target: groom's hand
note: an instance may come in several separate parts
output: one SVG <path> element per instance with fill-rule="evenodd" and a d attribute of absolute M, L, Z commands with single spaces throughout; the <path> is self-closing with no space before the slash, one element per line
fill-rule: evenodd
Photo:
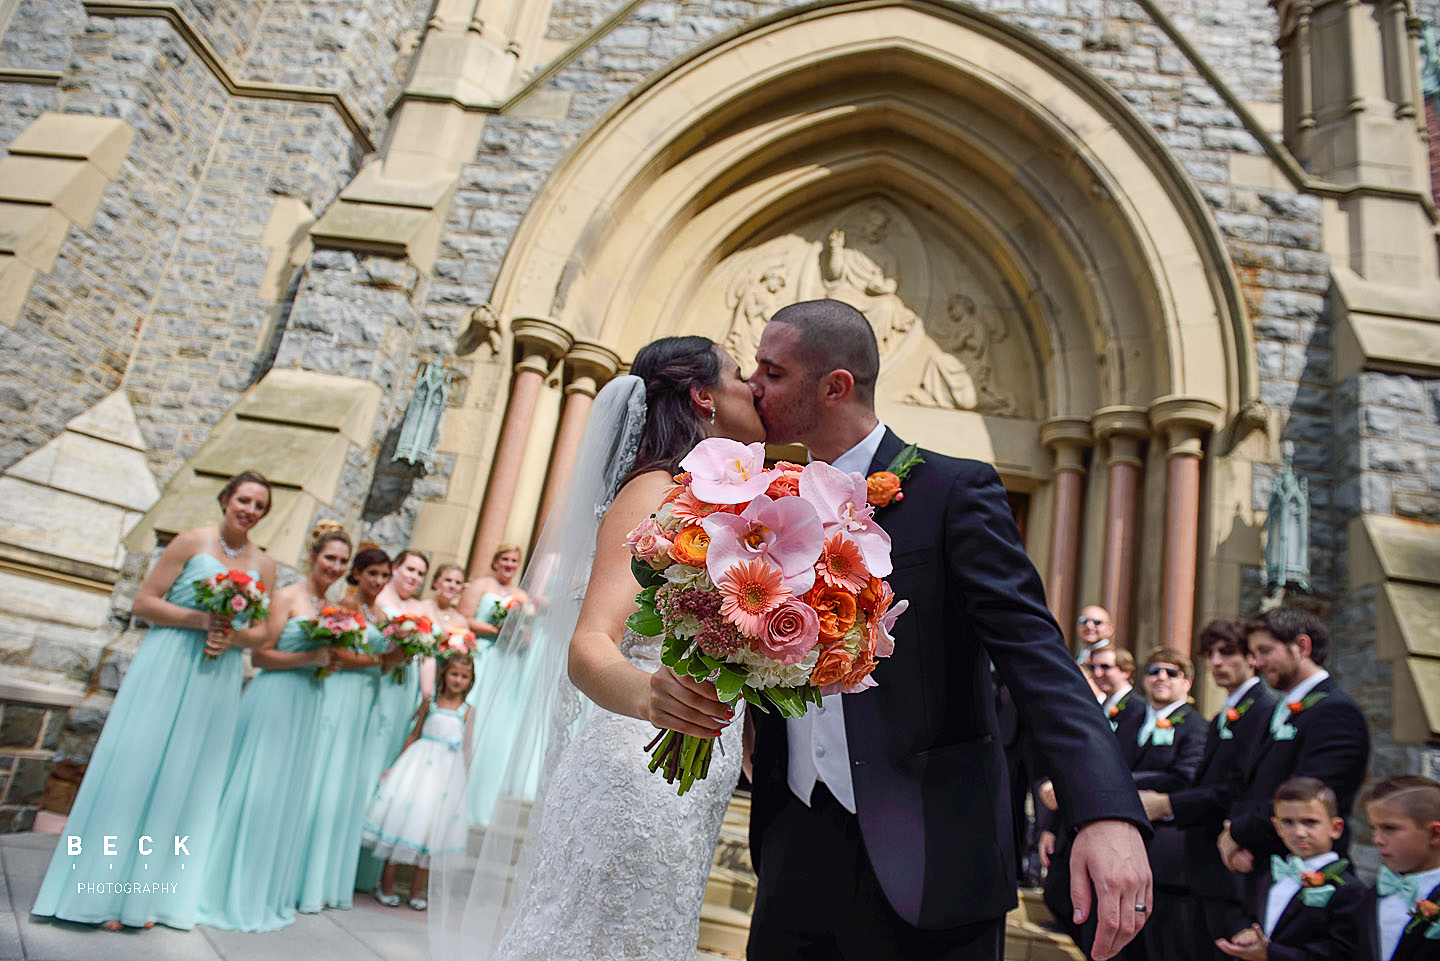
<path fill-rule="evenodd" d="M 1145 846 L 1137 828 L 1128 822 L 1116 820 L 1100 820 L 1087 823 L 1077 832 L 1071 855 L 1071 897 L 1076 925 L 1082 924 L 1094 909 L 1097 928 L 1092 954 L 1096 961 L 1112 958 L 1135 937 L 1148 918 L 1152 907 L 1152 879 Z"/>
<path fill-rule="evenodd" d="M 697 681 L 688 676 L 678 676 L 668 667 L 662 666 L 650 676 L 649 720 L 657 727 L 701 737 L 714 737 L 719 735 L 733 715 L 731 709 L 718 699 L 714 685 L 707 681 Z"/>

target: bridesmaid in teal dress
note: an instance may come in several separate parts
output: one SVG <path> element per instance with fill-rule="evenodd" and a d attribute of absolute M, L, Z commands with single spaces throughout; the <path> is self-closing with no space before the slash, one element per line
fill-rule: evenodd
<path fill-rule="evenodd" d="M 492 576 L 479 578 L 467 586 L 460 603 L 461 611 L 469 610 L 469 603 L 475 603 L 471 624 L 478 640 L 475 656 L 476 680 L 468 700 L 473 710 L 493 700 L 495 709 L 485 712 L 487 731 L 476 725 L 473 734 L 473 759 L 469 773 L 468 796 L 472 822 L 479 822 L 480 812 L 490 810 L 498 785 L 497 778 L 503 773 L 493 764 L 487 764 L 483 755 L 485 743 L 508 744 L 514 737 L 513 725 L 519 721 L 520 704 L 506 705 L 506 698 L 514 698 L 514 686 L 508 691 L 498 689 L 496 665 L 504 653 L 493 650 L 501 623 L 499 612 L 508 606 L 527 604 L 529 599 L 516 585 L 522 562 L 521 548 L 512 544 L 501 544 L 492 557 Z"/>
<path fill-rule="evenodd" d="M 419 664 L 405 663 L 400 669 L 403 673 L 398 683 L 389 671 L 381 678 L 376 705 L 377 748 L 367 758 L 367 777 L 373 786 L 378 785 L 381 773 L 394 763 L 403 748 L 421 700 L 421 686 Z M 392 558 L 392 577 L 376 600 L 385 619 L 391 619 L 401 614 L 427 614 L 430 605 L 417 597 L 428 570 L 429 561 L 419 552 L 406 549 Z M 360 849 L 355 886 L 358 891 L 376 890 L 384 864 L 367 849 Z"/>
<path fill-rule="evenodd" d="M 294 815 L 306 808 L 320 718 L 322 685 L 316 669 L 330 664 L 330 647 L 306 638 L 301 626 L 319 616 L 329 588 L 347 572 L 352 542 L 339 522 L 322 521 L 311 535 L 308 579 L 278 591 L 272 604 L 266 640 L 251 653 L 252 664 L 261 671 L 247 686 L 241 700 L 239 731 L 220 805 L 215 854 L 206 873 L 198 922 L 220 928 L 248 931 L 274 931 L 294 922 L 298 897 L 302 820 Z"/>
<path fill-rule="evenodd" d="M 261 643 L 265 634 L 264 623 L 237 632 L 225 621 L 198 608 L 193 581 L 232 570 L 247 572 L 267 585 L 274 583 L 275 564 L 247 537 L 270 507 L 270 484 L 259 474 L 248 470 L 229 480 L 218 497 L 224 515 L 218 525 L 188 530 L 173 538 L 139 589 L 133 605 L 133 616 L 152 625 L 123 679 L 32 910 L 35 915 L 102 924 L 113 930 L 125 925 L 147 927 L 156 922 L 189 930 L 197 920 L 201 883 L 218 831 L 218 805 L 236 732 L 242 681 L 241 646 Z M 124 893 L 100 885 L 110 881 L 141 882 Z M 111 838 L 113 856 L 105 854 L 106 838 Z"/>
<path fill-rule="evenodd" d="M 373 546 L 356 553 L 348 580 L 358 589 L 344 604 L 357 607 L 368 620 L 364 652 L 334 651 L 331 658 L 336 670 L 323 681 L 319 730 L 314 739 L 314 757 L 305 808 L 299 813 L 301 845 L 298 911 L 312 914 L 328 906 L 347 909 L 352 906 L 364 811 L 377 783 L 371 779 L 369 759 L 379 748 L 380 734 L 375 706 L 382 673 L 397 665 L 399 657 L 381 653 L 387 642 L 375 624 L 383 619 L 375 600 L 391 575 L 390 557 Z"/>

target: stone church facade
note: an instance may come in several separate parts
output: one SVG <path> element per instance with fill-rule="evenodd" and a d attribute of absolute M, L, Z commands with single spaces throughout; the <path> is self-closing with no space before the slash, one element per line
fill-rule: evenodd
<path fill-rule="evenodd" d="M 292 572 L 314 521 L 333 516 L 390 550 L 410 545 L 481 572 L 498 542 L 527 539 L 568 472 L 591 397 L 651 338 L 701 332 L 731 347 L 745 368 L 767 315 L 801 298 L 837 296 L 865 311 L 881 343 L 880 415 L 908 440 L 997 464 L 1062 626 L 1087 602 L 1114 610 L 1126 645 L 1189 647 L 1198 624 L 1262 605 L 1265 509 L 1287 454 L 1309 489 L 1309 602 L 1325 615 L 1337 640 L 1331 669 L 1367 708 L 1376 737 L 1372 775 L 1435 770 L 1440 714 L 1440 275 L 1419 37 L 1434 3 L 1224 0 L 850 0 L 804 4 L 762 0 L 379 0 L 0 0 L 0 790 L 0 829 L 25 829 L 41 804 L 62 812 L 140 632 L 129 623 L 129 597 L 166 536 L 213 518 L 213 494 L 233 470 L 255 466 L 277 483 L 274 510 L 256 536 Z M 422 369 L 446 401 L 433 455 L 396 459 L 405 414 Z"/>

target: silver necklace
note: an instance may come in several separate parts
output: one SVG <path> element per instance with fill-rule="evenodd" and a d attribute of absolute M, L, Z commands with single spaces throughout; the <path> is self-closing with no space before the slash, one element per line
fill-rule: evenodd
<path fill-rule="evenodd" d="M 228 558 L 233 559 L 237 558 L 244 553 L 247 545 L 244 542 L 238 547 L 233 548 L 227 543 L 219 529 L 217 527 L 217 539 L 223 552 Z"/>

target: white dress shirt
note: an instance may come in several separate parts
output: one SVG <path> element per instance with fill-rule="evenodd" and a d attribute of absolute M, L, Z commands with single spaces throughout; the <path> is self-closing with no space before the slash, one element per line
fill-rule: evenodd
<path fill-rule="evenodd" d="M 1267 898 L 1264 927 L 1266 937 L 1272 936 L 1278 921 L 1291 900 L 1299 891 L 1301 886 L 1298 881 L 1287 878 L 1279 882 L 1272 882 Z M 1339 855 L 1332 851 L 1301 860 L 1305 871 L 1310 872 L 1315 871 L 1339 859 Z"/>
<path fill-rule="evenodd" d="M 1327 670 L 1321 669 L 1314 674 L 1297 684 L 1280 698 L 1272 717 L 1271 727 L 1272 733 L 1278 726 L 1289 721 L 1291 714 L 1288 708 L 1289 703 L 1303 700 L 1313 689 L 1330 676 Z"/>
<path fill-rule="evenodd" d="M 1383 898 L 1377 898 L 1377 918 L 1381 961 L 1388 961 L 1394 954 L 1404 929 L 1408 924 L 1413 903 L 1397 892 Z M 1417 899 L 1426 897 L 1440 882 L 1440 867 L 1415 873 L 1417 881 Z"/>
<path fill-rule="evenodd" d="M 822 704 L 809 710 L 800 719 L 787 719 L 788 762 L 787 783 L 794 794 L 808 806 L 817 780 L 822 781 L 840 804 L 853 815 L 856 810 L 845 729 L 841 693 L 822 697 Z M 876 427 L 857 444 L 830 463 L 838 469 L 866 474 L 885 433 L 884 423 L 877 423 Z"/>

